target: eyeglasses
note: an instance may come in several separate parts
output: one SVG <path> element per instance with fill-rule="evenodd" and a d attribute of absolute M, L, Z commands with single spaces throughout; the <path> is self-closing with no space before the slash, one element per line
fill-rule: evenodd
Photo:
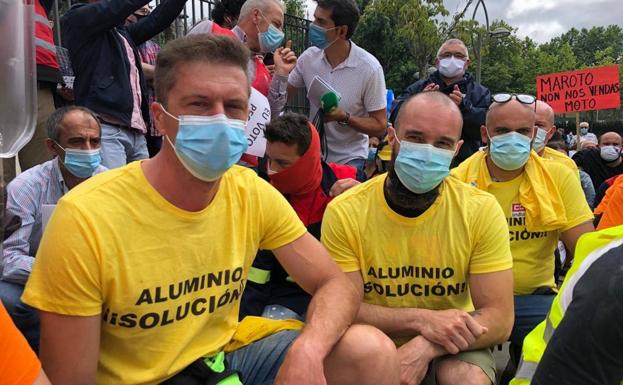
<path fill-rule="evenodd" d="M 493 102 L 501 104 L 506 103 L 510 101 L 514 98 L 519 102 L 523 104 L 529 105 L 534 104 L 535 110 L 536 112 L 536 97 L 531 95 L 526 94 L 504 93 L 493 94 L 492 98 Z"/>

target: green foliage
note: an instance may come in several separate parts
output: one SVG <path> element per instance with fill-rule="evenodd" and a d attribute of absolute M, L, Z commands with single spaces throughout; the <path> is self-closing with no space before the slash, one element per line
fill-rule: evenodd
<path fill-rule="evenodd" d="M 306 17 L 306 9 L 307 9 L 305 0 L 284 0 L 284 2 L 286 6 L 286 12 L 287 14 L 303 18 Z"/>

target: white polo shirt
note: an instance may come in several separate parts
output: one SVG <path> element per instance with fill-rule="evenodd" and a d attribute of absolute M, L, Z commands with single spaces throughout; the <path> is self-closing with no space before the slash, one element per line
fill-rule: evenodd
<path fill-rule="evenodd" d="M 340 107 L 355 117 L 369 117 L 368 112 L 381 110 L 386 108 L 386 88 L 383 69 L 381 65 L 375 57 L 351 41 L 351 49 L 348 58 L 333 69 L 324 55 L 324 51 L 316 47 L 309 47 L 299 58 L 296 66 L 289 76 L 288 82 L 294 87 L 305 87 L 308 91 L 315 76 L 318 76 L 332 86 L 341 96 Z M 328 148 L 326 158 L 328 162 L 344 164 L 353 159 L 366 159 L 368 152 L 368 136 L 350 127 L 340 125 L 336 122 L 324 124 Z M 310 103 L 310 112 L 309 119 L 313 120 L 320 107 Z"/>

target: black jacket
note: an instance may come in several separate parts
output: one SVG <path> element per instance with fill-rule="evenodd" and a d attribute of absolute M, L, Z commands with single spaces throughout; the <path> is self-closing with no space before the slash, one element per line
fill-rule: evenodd
<path fill-rule="evenodd" d="M 122 34 L 133 48 L 136 64 L 139 70 L 142 99 L 141 110 L 145 122 L 149 122 L 149 109 L 147 99 L 147 90 L 140 62 L 140 57 L 136 47 L 166 29 L 175 19 L 184 7 L 186 0 L 166 0 L 156 7 L 150 15 L 129 26 L 124 26 L 126 18 L 139 8 L 147 4 L 151 0 L 101 0 L 91 4 L 77 4 L 67 11 L 61 19 L 61 25 L 64 45 L 69 51 L 75 76 L 74 91 L 77 104 L 88 107 L 97 113 L 109 115 L 129 127 L 133 108 L 133 98 L 129 74 L 129 62 L 124 45 L 118 33 Z"/>
<path fill-rule="evenodd" d="M 393 102 L 389 122 L 394 123 L 397 114 L 403 102 L 411 96 L 420 92 L 430 83 L 434 83 L 440 86 L 440 91 L 446 94 L 450 94 L 453 90 L 456 84 L 465 96 L 460 106 L 464 122 L 463 127 L 462 138 L 469 141 L 479 142 L 481 138 L 480 135 L 480 128 L 485 122 L 486 113 L 488 108 L 491 103 L 491 95 L 488 89 L 475 81 L 471 74 L 466 73 L 461 81 L 457 83 L 449 85 L 445 85 L 437 70 L 429 78 L 420 80 L 410 86 L 400 95 Z"/>

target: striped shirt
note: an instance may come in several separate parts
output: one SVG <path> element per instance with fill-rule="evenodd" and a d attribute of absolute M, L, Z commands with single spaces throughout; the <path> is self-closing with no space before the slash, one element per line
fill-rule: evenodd
<path fill-rule="evenodd" d="M 42 205 L 55 205 L 58 201 L 68 190 L 61 173 L 58 157 L 31 168 L 18 175 L 6 188 L 7 195 L 4 228 L 5 236 L 2 253 L 2 263 L 0 267 L 0 276 L 2 280 L 21 284 L 25 284 L 32 269 L 34 258 L 42 236 Z M 101 166 L 95 172 L 99 173 L 105 171 L 105 167 Z"/>

